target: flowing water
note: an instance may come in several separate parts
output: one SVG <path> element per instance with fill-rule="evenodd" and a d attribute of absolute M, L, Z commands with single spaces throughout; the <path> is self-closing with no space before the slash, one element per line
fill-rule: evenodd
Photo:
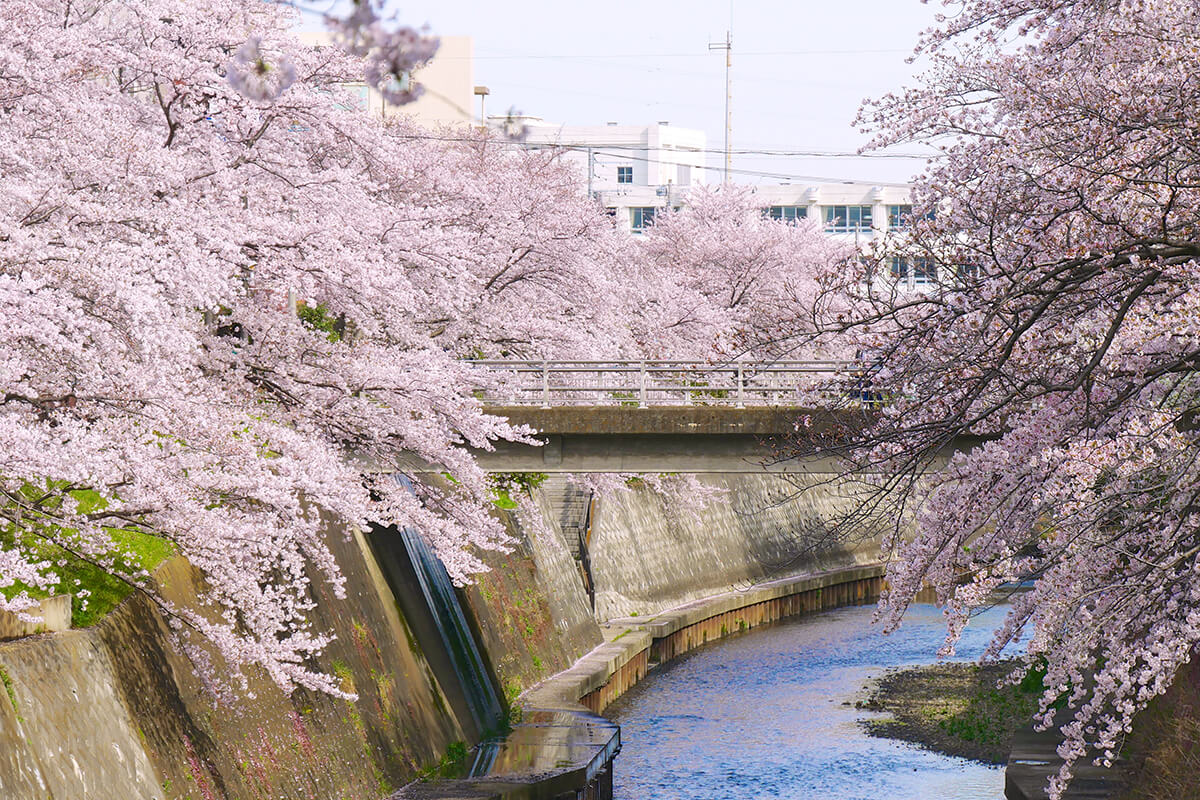
<path fill-rule="evenodd" d="M 414 568 L 417 580 L 450 659 L 477 728 L 482 731 L 494 728 L 502 717 L 503 710 L 486 668 L 474 635 L 470 629 L 446 569 L 423 538 L 412 528 L 401 528 L 399 532 Z"/>
<path fill-rule="evenodd" d="M 423 537 L 413 528 L 377 528 L 369 540 L 382 569 L 423 652 L 438 675 L 441 688 L 446 691 L 460 721 L 470 735 L 483 735 L 497 728 L 504 712 L 483 657 L 446 569 Z M 412 493 L 412 485 L 408 478 L 398 474 L 394 479 Z"/>
<path fill-rule="evenodd" d="M 868 737 L 857 722 L 871 714 L 852 707 L 863 686 L 887 668 L 931 663 L 944 634 L 941 612 L 930 605 L 913 606 L 902 629 L 886 637 L 870 621 L 874 607 L 851 607 L 788 620 L 703 647 L 658 669 L 605 713 L 621 725 L 622 749 L 615 762 L 615 800 L 777 800 L 1003 800 L 1003 768 L 932 753 L 898 741 Z M 978 658 L 1005 611 L 994 608 L 971 622 L 958 649 L 958 659 Z"/>

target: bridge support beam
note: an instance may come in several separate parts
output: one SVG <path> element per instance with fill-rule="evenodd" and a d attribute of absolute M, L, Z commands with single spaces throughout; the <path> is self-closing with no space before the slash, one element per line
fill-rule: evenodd
<path fill-rule="evenodd" d="M 547 445 L 540 447 L 508 442 L 497 442 L 495 451 L 473 451 L 481 468 L 491 472 L 598 473 L 657 473 L 674 472 L 697 473 L 839 473 L 838 465 L 830 458 L 805 457 L 782 460 L 776 446 L 762 437 L 742 434 L 555 434 L 544 437 Z"/>

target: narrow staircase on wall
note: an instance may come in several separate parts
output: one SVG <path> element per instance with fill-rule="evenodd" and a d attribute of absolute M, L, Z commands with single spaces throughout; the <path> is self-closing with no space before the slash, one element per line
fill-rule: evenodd
<path fill-rule="evenodd" d="M 593 504 L 593 493 L 569 481 L 565 474 L 551 474 L 541 486 L 549 503 L 554 518 L 558 521 L 565 545 L 577 564 L 582 582 L 594 607 L 594 590 L 587 547 Z"/>

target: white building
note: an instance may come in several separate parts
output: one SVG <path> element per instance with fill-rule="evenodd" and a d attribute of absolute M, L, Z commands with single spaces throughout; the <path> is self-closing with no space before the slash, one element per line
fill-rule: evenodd
<path fill-rule="evenodd" d="M 556 125 L 535 117 L 507 118 L 491 117 L 488 122 L 495 128 L 514 121 L 524 126 L 526 147 L 559 147 L 565 158 L 577 164 L 586 181 L 584 189 L 614 215 L 619 225 L 639 235 L 663 209 L 681 207 L 689 190 L 706 179 L 706 138 L 703 131 L 672 126 L 664 122 L 646 126 L 609 124 L 601 126 Z M 753 187 L 765 214 L 786 221 L 808 219 L 817 220 L 828 233 L 864 244 L 888 231 L 901 230 L 911 212 L 909 186 L 840 181 L 781 185 L 758 184 Z M 927 279 L 923 265 L 896 264 L 896 271 L 919 283 Z"/>
<path fill-rule="evenodd" d="M 672 126 L 667 121 L 645 126 L 609 124 L 586 126 L 552 124 L 535 117 L 509 118 L 491 117 L 488 122 L 495 128 L 516 120 L 524 126 L 524 146 L 533 148 L 546 147 L 562 148 L 564 158 L 576 164 L 587 183 L 581 187 L 615 215 L 619 225 L 639 234 L 651 220 L 656 209 L 679 206 L 686 191 L 704 181 L 706 137 L 703 131 Z"/>
<path fill-rule="evenodd" d="M 538 117 L 490 116 L 488 126 L 502 130 L 516 123 L 523 129 L 523 147 L 562 149 L 564 159 L 575 163 L 584 177 L 580 190 L 588 193 L 613 215 L 618 226 L 640 235 L 664 209 L 682 207 L 689 189 L 705 182 L 707 137 L 703 131 L 675 126 L 663 121 L 650 125 L 570 125 L 550 123 Z M 764 214 L 786 221 L 809 219 L 819 222 L 827 233 L 863 245 L 887 233 L 903 230 L 912 211 L 908 185 L 842 181 L 789 184 L 758 184 L 754 186 Z M 437 55 L 411 77 L 426 89 L 418 101 L 402 106 L 389 106 L 378 93 L 362 84 L 356 85 L 370 114 L 383 118 L 402 114 L 427 127 L 455 124 L 478 124 L 472 108 L 476 100 L 471 36 L 441 37 Z M 891 276 L 910 289 L 935 281 L 935 266 L 926 259 L 895 259 L 891 265 Z M 329 45 L 327 33 L 301 33 L 301 39 L 315 46 Z"/>
<path fill-rule="evenodd" d="M 773 218 L 788 221 L 808 219 L 818 222 L 826 232 L 836 237 L 853 240 L 856 245 L 863 246 L 882 236 L 902 233 L 909 225 L 912 215 L 910 186 L 903 184 L 878 185 L 864 182 L 845 181 L 812 183 L 800 185 L 758 185 L 754 190 L 761 202 L 764 213 Z M 937 268 L 931 260 L 922 258 L 892 257 L 889 266 L 890 277 L 902 288 L 914 291 L 937 280 Z"/>

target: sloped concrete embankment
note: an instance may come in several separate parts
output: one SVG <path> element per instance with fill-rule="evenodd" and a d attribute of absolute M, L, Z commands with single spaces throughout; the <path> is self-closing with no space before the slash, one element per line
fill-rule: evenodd
<path fill-rule="evenodd" d="M 613 761 L 620 748 L 620 728 L 598 714 L 645 677 L 648 670 L 703 644 L 787 617 L 844 606 L 874 602 L 882 586 L 882 566 L 868 565 L 773 581 L 750 590 L 729 592 L 657 614 L 648 619 L 627 618 L 610 622 L 602 628 L 606 641 L 565 669 L 526 691 L 520 699 L 525 714 L 509 735 L 501 740 L 481 745 L 464 778 L 411 786 L 396 795 L 396 800 L 589 800 L 611 799 Z"/>
<path fill-rule="evenodd" d="M 339 530 L 328 537 L 348 582 L 345 601 L 319 594 L 314 624 L 337 635 L 320 663 L 360 698 L 354 703 L 300 690 L 288 697 L 262 677 L 252 678 L 251 689 L 218 706 L 204 691 L 189 662 L 169 645 L 169 632 L 160 615 L 144 598 L 134 596 L 96 627 L 0 643 L 0 666 L 8 696 L 0 695 L 0 796 L 8 800 L 265 800 L 269 798 L 375 798 L 410 780 L 422 766 L 438 761 L 450 743 L 464 736 L 360 536 L 345 539 Z M 169 600 L 194 603 L 200 580 L 187 563 L 177 558 L 164 564 L 157 576 Z"/>
<path fill-rule="evenodd" d="M 614 620 L 603 627 L 606 641 L 560 672 L 521 694 L 523 716 L 507 737 L 480 745 L 466 776 L 455 780 L 416 784 L 395 796 L 398 800 L 611 800 L 613 761 L 620 749 L 620 728 L 600 715 L 611 703 L 647 676 L 648 670 L 701 645 L 789 616 L 875 601 L 882 586 L 882 566 L 866 565 L 801 577 L 784 578 L 744 591 L 732 591 L 643 619 Z"/>
<path fill-rule="evenodd" d="M 318 593 L 314 625 L 337 635 L 319 664 L 360 697 L 354 703 L 302 691 L 287 697 L 262 677 L 252 677 L 250 691 L 215 705 L 185 659 L 172 648 L 166 623 L 146 599 L 134 597 L 96 628 L 41 635 L 0 644 L 0 670 L 6 690 L 0 701 L 0 797 L 13 800 L 140 798 L 147 800 L 261 800 L 268 798 L 368 798 L 384 796 L 442 758 L 451 743 L 470 738 L 397 601 L 364 537 L 332 529 L 328 539 L 348 581 L 345 601 Z M 475 769 L 510 787 L 520 784 L 542 798 L 587 787 L 602 791 L 606 767 L 620 742 L 614 725 L 594 715 L 644 676 L 653 663 L 729 633 L 794 613 L 871 599 L 878 590 L 877 574 L 855 573 L 868 558 L 864 549 L 819 546 L 822 518 L 841 506 L 836 491 L 819 498 L 791 497 L 792 487 L 777 477 L 744 475 L 705 477 L 728 490 L 726 498 L 693 521 L 641 486 L 600 505 L 591 543 L 598 600 L 594 617 L 578 571 L 544 497 L 539 497 L 549 529 L 519 533 L 518 549 L 509 557 L 492 559 L 493 570 L 462 595 L 502 693 L 511 698 L 526 690 L 527 715 L 512 737 L 479 751 Z M 200 579 L 182 559 L 166 563 L 158 575 L 169 599 L 182 604 L 195 603 Z M 782 583 L 745 588 L 783 577 Z"/>
<path fill-rule="evenodd" d="M 596 591 L 596 617 L 605 620 L 633 615 L 646 616 L 695 600 L 784 576 L 819 572 L 872 563 L 878 559 L 878 531 L 858 526 L 838 537 L 830 536 L 830 524 L 844 517 L 854 506 L 854 488 L 829 476 L 718 473 L 695 476 L 703 485 L 723 493 L 697 513 L 680 512 L 667 497 L 640 484 L 598 502 L 589 548 Z"/>

